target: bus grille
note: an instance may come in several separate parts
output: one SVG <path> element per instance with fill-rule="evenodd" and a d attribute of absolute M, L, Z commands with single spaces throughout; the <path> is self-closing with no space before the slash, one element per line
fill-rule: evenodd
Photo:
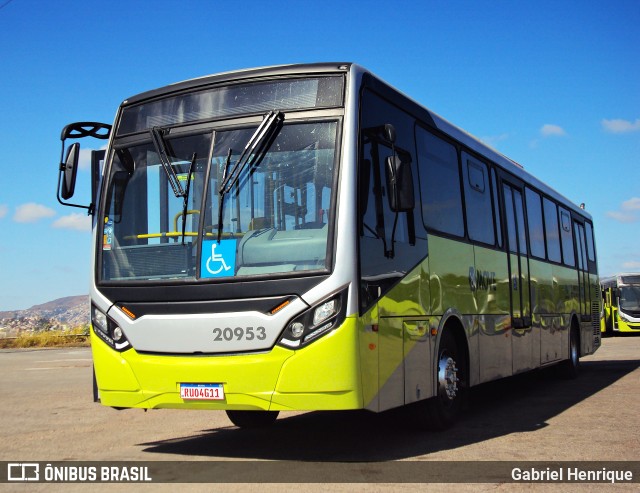
<path fill-rule="evenodd" d="M 600 320 L 600 301 L 595 301 L 597 302 L 592 302 L 591 315 L 591 319 L 593 330 L 594 341 L 599 345 L 601 335 Z"/>
<path fill-rule="evenodd" d="M 107 277 L 112 279 L 125 278 L 141 278 L 159 276 L 185 276 L 188 270 L 191 247 L 191 242 L 184 245 L 178 243 L 174 244 L 150 245 L 125 247 L 104 252 Z"/>

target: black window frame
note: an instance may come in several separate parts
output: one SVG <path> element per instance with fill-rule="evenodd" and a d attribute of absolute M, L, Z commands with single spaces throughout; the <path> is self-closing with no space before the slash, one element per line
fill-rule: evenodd
<path fill-rule="evenodd" d="M 464 194 L 462 183 L 462 175 L 459 144 L 444 134 L 436 132 L 432 129 L 420 124 L 420 120 L 416 121 L 414 143 L 415 141 L 420 203 L 420 215 L 423 226 L 428 232 L 460 240 L 464 240 L 468 238 L 467 233 Z M 456 220 L 457 225 L 463 228 L 460 233 L 438 228 L 428 223 L 425 217 L 424 210 L 424 204 L 423 183 L 426 183 L 427 178 L 426 173 L 426 163 L 424 160 L 424 153 L 421 154 L 418 132 L 424 132 L 425 135 L 433 137 L 445 144 L 452 147 L 455 153 L 456 159 L 458 194 L 459 216 Z M 422 154 L 423 159 L 419 158 Z"/>
<path fill-rule="evenodd" d="M 547 261 L 558 264 L 562 264 L 562 246 L 560 234 L 560 228 L 558 206 L 556 202 L 546 196 L 542 196 L 542 207 L 544 224 L 545 244 L 547 255 Z M 549 222 L 549 218 L 553 218 L 555 222 L 554 221 L 556 232 L 553 251 L 550 247 L 550 238 L 554 239 L 548 234 L 553 226 Z M 547 203 L 554 209 L 550 211 L 551 217 L 547 217 Z M 552 250 L 554 254 L 557 250 L 557 257 L 551 258 Z"/>
<path fill-rule="evenodd" d="M 545 229 L 544 228 L 544 216 L 542 208 L 541 194 L 537 191 L 526 185 L 524 193 L 526 208 L 526 219 L 529 243 L 529 251 L 532 257 L 542 260 L 547 260 Z M 539 234 L 542 237 L 538 238 Z"/>
<path fill-rule="evenodd" d="M 575 242 L 573 230 L 572 219 L 570 211 L 562 205 L 558 205 L 559 228 L 560 232 L 560 238 L 562 253 L 562 260 L 564 265 L 573 268 L 577 268 L 577 262 L 575 250 Z M 566 229 L 562 220 L 566 217 L 569 229 Z M 571 255 L 571 260 L 567 259 L 569 252 Z"/>
<path fill-rule="evenodd" d="M 492 182 L 492 167 L 483 160 L 479 159 L 475 156 L 463 148 L 460 154 L 461 158 L 462 175 L 464 196 L 463 197 L 465 222 L 468 237 L 471 242 L 477 243 L 483 246 L 495 247 L 497 238 L 496 229 L 499 225 L 496 224 L 496 219 L 494 199 L 494 192 Z M 482 238 L 480 236 L 476 237 L 473 229 L 470 224 L 470 200 L 474 193 L 482 193 L 485 198 L 485 210 L 481 213 L 487 217 L 480 230 L 481 231 L 491 226 L 490 236 L 492 238 L 488 242 L 488 237 Z M 477 167 L 482 174 L 484 185 L 483 190 L 478 190 L 471 181 L 470 166 Z M 481 205 L 477 202 L 473 201 L 475 205 Z"/>

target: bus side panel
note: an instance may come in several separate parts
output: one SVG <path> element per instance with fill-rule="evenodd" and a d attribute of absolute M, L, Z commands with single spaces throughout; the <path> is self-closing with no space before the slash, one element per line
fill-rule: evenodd
<path fill-rule="evenodd" d="M 359 318 L 358 325 L 358 329 L 360 350 L 362 393 L 363 393 L 364 407 L 369 410 L 376 412 L 380 410 L 379 401 L 379 365 L 378 361 L 379 357 L 379 321 L 377 303 L 372 309 Z"/>
<path fill-rule="evenodd" d="M 438 327 L 440 319 L 436 317 L 431 317 L 427 320 L 408 320 L 403 323 L 404 337 L 404 373 L 405 377 L 404 388 L 404 403 L 409 404 L 433 396 L 435 392 L 434 385 L 435 378 L 433 374 L 434 363 L 432 359 L 434 338 L 430 336 L 431 330 Z"/>
<path fill-rule="evenodd" d="M 428 349 L 426 311 L 422 300 L 428 297 L 428 289 L 424 287 L 429 275 L 425 269 L 426 263 L 424 262 L 411 271 L 378 302 L 380 316 L 379 327 L 379 404 L 380 410 L 401 406 L 406 403 L 405 389 L 408 384 L 411 388 L 411 396 L 418 394 L 423 398 L 430 390 L 430 378 L 428 361 L 429 355 Z M 417 400 L 412 396 L 408 402 Z"/>
<path fill-rule="evenodd" d="M 561 328 L 562 320 L 557 311 L 557 301 L 560 295 L 555 271 L 557 267 L 549 263 L 532 260 L 531 265 L 532 319 L 534 326 L 539 333 L 539 353 L 537 366 L 556 359 L 562 345 Z"/>
<path fill-rule="evenodd" d="M 520 350 L 516 355 L 514 351 L 514 373 L 534 369 L 540 366 L 542 358 L 542 347 L 553 329 L 553 314 L 555 310 L 553 299 L 552 265 L 530 258 L 529 263 L 531 306 L 531 327 L 517 330 L 516 332 L 526 332 L 528 336 L 525 343 L 520 345 Z"/>
<path fill-rule="evenodd" d="M 438 326 L 439 318 L 426 316 L 426 308 L 429 304 L 429 279 L 428 264 L 425 260 L 408 274 L 382 298 L 378 302 L 374 307 L 361 317 L 359 323 L 360 351 L 362 375 L 362 388 L 365 408 L 377 412 L 433 396 L 432 338 L 429 330 Z"/>
<path fill-rule="evenodd" d="M 469 275 L 469 268 L 474 265 L 474 254 L 472 245 L 432 235 L 428 236 L 429 251 L 429 260 L 431 303 L 430 314 L 435 315 L 443 315 L 450 307 L 455 307 L 458 312 L 468 314 L 477 312 L 476 300 L 470 286 Z"/>
<path fill-rule="evenodd" d="M 455 313 L 465 329 L 468 347 L 470 384 L 475 385 L 480 382 L 479 369 L 479 332 L 476 324 L 463 315 L 479 313 L 479 309 L 474 292 L 471 285 L 470 274 L 475 265 L 474 247 L 470 244 L 429 234 L 428 238 L 429 250 L 429 262 L 431 303 L 430 316 L 441 316 L 449 311 Z M 438 351 L 434 344 L 433 351 Z"/>
<path fill-rule="evenodd" d="M 475 246 L 474 250 L 475 258 L 475 295 L 477 303 L 477 322 L 473 324 L 478 326 L 479 366 L 479 381 L 470 380 L 472 385 L 511 375 L 512 371 L 512 332 L 510 320 L 510 282 L 506 252 Z"/>
<path fill-rule="evenodd" d="M 550 323 L 545 327 L 542 335 L 541 364 L 545 364 L 558 361 L 568 356 L 568 339 L 572 313 L 577 313 L 579 309 L 579 292 L 576 271 L 570 268 L 557 265 L 553 265 L 552 269 L 554 286 L 553 290 L 554 294 L 555 313 L 550 319 Z"/>
<path fill-rule="evenodd" d="M 434 350 L 435 337 L 431 336 L 432 330 L 437 329 L 440 321 L 440 317 L 428 317 L 427 311 L 430 306 L 430 281 L 429 262 L 425 259 L 419 267 L 419 291 L 420 297 L 419 301 L 420 309 L 416 308 L 416 315 L 420 315 L 419 319 L 405 320 L 403 328 L 404 334 L 404 372 L 405 376 L 404 389 L 404 403 L 406 404 L 424 399 L 433 396 L 435 392 L 434 385 L 435 381 L 434 370 L 434 365 L 432 357 Z"/>
<path fill-rule="evenodd" d="M 404 355 L 403 348 L 403 321 L 401 317 L 381 317 L 379 325 L 379 383 L 379 401 L 380 411 L 404 405 L 404 370 L 403 359 Z M 381 306 L 389 301 L 384 299 L 379 302 Z"/>

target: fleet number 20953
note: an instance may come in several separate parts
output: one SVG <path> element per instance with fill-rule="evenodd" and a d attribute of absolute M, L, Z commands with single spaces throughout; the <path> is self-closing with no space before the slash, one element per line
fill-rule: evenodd
<path fill-rule="evenodd" d="M 239 341 L 244 340 L 251 341 L 255 339 L 260 340 L 266 340 L 266 331 L 265 327 L 260 326 L 255 328 L 251 327 L 241 328 L 243 327 L 237 327 L 233 329 L 228 327 L 226 328 L 214 328 L 213 333 L 214 341 L 220 341 L 218 342 L 226 341 L 228 342 L 234 340 Z"/>

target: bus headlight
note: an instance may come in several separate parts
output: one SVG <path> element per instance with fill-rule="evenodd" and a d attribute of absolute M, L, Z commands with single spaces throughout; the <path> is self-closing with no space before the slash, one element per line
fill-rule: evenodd
<path fill-rule="evenodd" d="M 303 335 L 304 331 L 304 324 L 300 322 L 295 322 L 291 324 L 290 328 L 292 335 L 295 339 L 298 339 Z"/>
<path fill-rule="evenodd" d="M 92 306 L 92 310 L 91 317 L 94 328 L 100 330 L 103 334 L 108 334 L 108 324 L 106 315 L 101 311 L 94 306 Z"/>
<path fill-rule="evenodd" d="M 94 305 L 91 305 L 91 319 L 94 332 L 98 337 L 112 348 L 121 352 L 130 348 L 131 346 L 124 333 L 120 327 L 110 318 L 103 312 Z"/>
<path fill-rule="evenodd" d="M 313 325 L 317 325 L 327 320 L 336 314 L 339 304 L 337 299 L 333 299 L 324 303 L 315 309 L 313 317 Z"/>
<path fill-rule="evenodd" d="M 289 322 L 279 341 L 280 345 L 290 348 L 300 348 L 308 344 L 324 335 L 341 324 L 345 317 L 347 294 L 347 288 L 343 291 L 305 311 Z"/>
<path fill-rule="evenodd" d="M 117 342 L 121 340 L 124 336 L 122 329 L 120 327 L 116 326 L 113 331 L 113 340 Z"/>

